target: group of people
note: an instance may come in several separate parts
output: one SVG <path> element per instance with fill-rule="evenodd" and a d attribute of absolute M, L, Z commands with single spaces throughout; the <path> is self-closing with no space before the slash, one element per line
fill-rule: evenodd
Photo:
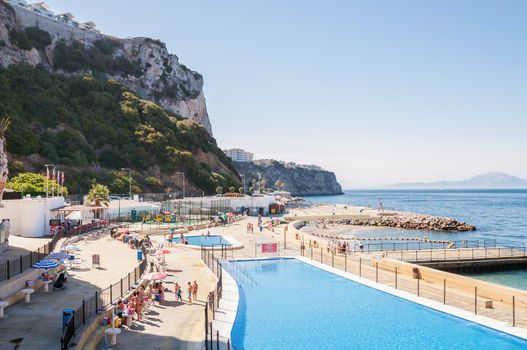
<path fill-rule="evenodd" d="M 344 241 L 336 241 L 332 240 L 334 241 L 328 241 L 327 246 L 327 252 L 335 254 L 339 253 L 343 253 L 348 254 L 352 251 L 356 251 L 355 247 L 358 247 L 362 253 L 363 251 L 364 253 L 364 246 L 362 242 L 360 240 L 356 242 Z"/>
<path fill-rule="evenodd" d="M 196 280 L 193 283 L 189 282 L 187 284 L 187 296 L 188 300 L 192 305 L 193 301 L 197 300 L 198 286 L 198 284 Z M 183 302 L 182 297 L 182 289 L 178 282 L 176 282 L 175 285 L 175 291 L 174 289 L 175 297 L 176 301 Z"/>
<path fill-rule="evenodd" d="M 250 234 L 254 234 L 254 225 L 252 223 L 248 222 L 246 226 L 246 233 Z"/>

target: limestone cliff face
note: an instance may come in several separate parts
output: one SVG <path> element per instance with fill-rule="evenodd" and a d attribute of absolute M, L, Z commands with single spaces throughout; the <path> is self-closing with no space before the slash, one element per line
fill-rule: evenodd
<path fill-rule="evenodd" d="M 275 185 L 277 181 L 285 182 L 284 190 L 291 192 L 291 194 L 297 196 L 320 195 L 339 195 L 343 193 L 341 186 L 337 181 L 334 173 L 329 171 L 324 170 L 319 167 L 311 165 L 300 165 L 292 163 L 281 162 L 274 160 L 258 160 L 251 162 L 235 162 L 235 167 L 241 176 L 245 176 L 246 186 L 250 187 L 251 183 L 258 180 L 258 172 L 265 181 L 265 188 L 281 189 Z"/>
<path fill-rule="evenodd" d="M 139 74 L 133 75 L 115 72 L 106 74 L 108 79 L 117 80 L 133 91 L 145 98 L 155 102 L 164 108 L 185 118 L 193 120 L 202 125 L 212 134 L 212 130 L 207 111 L 203 90 L 203 76 L 181 64 L 177 56 L 169 53 L 164 43 L 148 38 L 133 38 L 121 39 L 94 32 L 73 27 L 61 22 L 31 12 L 23 8 L 9 5 L 0 0 L 0 65 L 4 67 L 15 63 L 26 62 L 33 66 L 42 65 L 52 71 L 53 67 L 53 55 L 54 49 L 58 42 L 63 41 L 70 43 L 74 41 L 80 42 L 87 48 L 92 47 L 97 40 L 107 40 L 116 44 L 116 50 L 112 53 L 115 58 L 125 58 L 140 68 Z M 33 48 L 26 50 L 20 48 L 10 40 L 9 30 L 21 31 L 30 27 L 37 27 L 49 33 L 52 40 L 51 44 L 40 50 Z M 88 70 L 82 74 L 92 74 Z"/>

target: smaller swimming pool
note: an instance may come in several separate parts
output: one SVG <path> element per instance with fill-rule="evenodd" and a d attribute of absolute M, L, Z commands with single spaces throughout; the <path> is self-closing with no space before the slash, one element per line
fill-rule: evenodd
<path fill-rule="evenodd" d="M 220 235 L 213 235 L 207 236 L 195 235 L 193 236 L 185 236 L 185 238 L 188 242 L 189 245 L 198 246 L 203 246 L 207 247 L 224 245 L 228 246 L 232 246 L 232 243 Z M 174 238 L 174 243 L 180 243 L 180 238 Z"/>

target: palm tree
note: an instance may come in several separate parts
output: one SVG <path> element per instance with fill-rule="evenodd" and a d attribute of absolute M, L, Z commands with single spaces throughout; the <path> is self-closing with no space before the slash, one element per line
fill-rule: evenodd
<path fill-rule="evenodd" d="M 3 194 L 7 180 L 8 174 L 8 161 L 7 156 L 5 134 L 10 124 L 10 119 L 7 117 L 5 117 L 0 120 L 0 207 L 4 207 L 1 203 L 3 196 Z"/>
<path fill-rule="evenodd" d="M 98 207 L 105 206 L 109 206 L 109 190 L 107 186 L 100 184 L 92 184 L 91 188 L 87 195 L 87 198 L 91 205 Z M 100 217 L 100 210 L 96 216 L 96 217 Z"/>

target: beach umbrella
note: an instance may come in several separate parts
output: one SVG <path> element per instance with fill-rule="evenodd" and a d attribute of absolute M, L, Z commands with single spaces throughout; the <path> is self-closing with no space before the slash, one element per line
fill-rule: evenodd
<path fill-rule="evenodd" d="M 170 254 L 171 252 L 171 251 L 164 249 L 160 251 L 159 250 L 158 254 Z"/>
<path fill-rule="evenodd" d="M 161 213 L 165 215 L 169 215 L 172 213 L 170 211 L 166 210 Z"/>
<path fill-rule="evenodd" d="M 45 259 L 38 262 L 32 266 L 33 268 L 42 269 L 54 268 L 60 265 L 59 264 L 59 263 L 53 260 Z"/>
<path fill-rule="evenodd" d="M 45 259 L 62 260 L 68 259 L 72 259 L 73 256 L 64 252 L 54 252 L 56 253 L 52 253 L 45 257 Z"/>
<path fill-rule="evenodd" d="M 148 280 L 156 281 L 157 280 L 162 280 L 166 278 L 168 276 L 164 273 L 160 272 L 154 272 L 146 274 L 144 278 Z"/>

